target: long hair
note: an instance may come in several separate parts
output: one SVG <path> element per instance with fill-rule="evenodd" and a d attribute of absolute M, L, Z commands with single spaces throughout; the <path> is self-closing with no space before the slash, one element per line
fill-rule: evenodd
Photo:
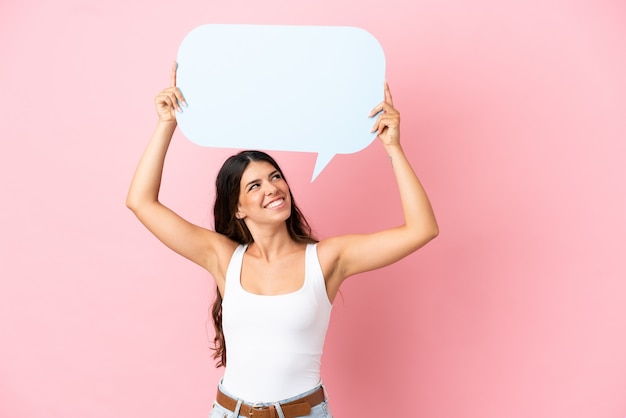
<path fill-rule="evenodd" d="M 214 207 L 214 215 L 215 231 L 224 235 L 241 244 L 248 244 L 253 242 L 253 238 L 244 221 L 236 217 L 242 176 L 249 163 L 253 161 L 268 162 L 277 170 L 286 181 L 284 174 L 274 159 L 269 155 L 263 152 L 254 150 L 248 150 L 229 157 L 224 163 L 219 172 L 216 179 L 216 195 Z M 289 189 L 291 204 L 291 215 L 286 221 L 288 233 L 293 240 L 300 243 L 313 243 L 317 242 L 313 235 L 309 224 L 295 203 L 291 189 Z M 222 296 L 217 288 L 216 295 L 212 308 L 212 315 L 215 331 L 213 358 L 218 360 L 216 367 L 226 366 L 226 348 L 222 325 Z"/>

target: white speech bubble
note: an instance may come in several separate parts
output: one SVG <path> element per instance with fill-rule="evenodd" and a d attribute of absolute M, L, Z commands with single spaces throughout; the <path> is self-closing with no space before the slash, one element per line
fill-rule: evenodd
<path fill-rule="evenodd" d="M 209 147 L 312 152 L 318 153 L 312 182 L 336 154 L 349 154 L 365 149 L 375 138 L 377 134 L 369 132 L 375 120 L 368 117 L 371 109 L 384 99 L 385 58 L 382 48 L 376 39 L 365 30 L 353 27 L 279 26 L 255 25 L 210 25 L 196 27 L 184 39 L 179 47 L 177 82 L 188 105 L 177 116 L 180 128 L 185 136 L 194 143 Z"/>

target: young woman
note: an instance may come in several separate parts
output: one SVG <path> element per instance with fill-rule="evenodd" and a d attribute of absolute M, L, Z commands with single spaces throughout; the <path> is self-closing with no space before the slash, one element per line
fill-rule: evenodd
<path fill-rule="evenodd" d="M 390 158 L 400 194 L 405 224 L 370 234 L 342 235 L 318 241 L 312 237 L 309 226 L 296 205 L 282 171 L 269 155 L 256 151 L 245 151 L 229 158 L 216 177 L 215 231 L 193 225 L 160 203 L 158 198 L 165 156 L 177 124 L 175 114 L 186 103 L 176 84 L 176 64 L 171 72 L 171 84 L 156 97 L 155 101 L 159 122 L 135 172 L 127 198 L 127 205 L 150 231 L 169 248 L 206 269 L 216 281 L 217 293 L 214 309 L 216 357 L 225 370 L 210 417 L 252 417 L 256 418 L 331 417 L 320 379 L 320 361 L 332 303 L 343 281 L 352 275 L 386 266 L 412 253 L 438 235 L 438 228 L 428 197 L 408 161 L 400 144 L 400 115 L 394 107 L 389 87 L 385 83 L 385 100 L 372 110 L 370 117 L 377 116 L 373 128 Z"/>

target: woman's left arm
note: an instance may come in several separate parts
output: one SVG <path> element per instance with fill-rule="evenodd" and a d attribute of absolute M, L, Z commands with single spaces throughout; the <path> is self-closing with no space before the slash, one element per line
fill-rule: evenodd
<path fill-rule="evenodd" d="M 400 143 L 400 113 L 394 108 L 389 86 L 385 83 L 385 100 L 373 109 L 370 117 L 379 114 L 372 131 L 378 131 L 378 136 L 390 158 L 400 195 L 405 224 L 400 226 L 370 234 L 347 235 L 330 238 L 321 242 L 320 255 L 328 261 L 327 282 L 331 288 L 337 288 L 346 277 L 362 272 L 377 269 L 393 263 L 405 257 L 423 246 L 438 235 L 438 226 L 428 196 L 405 155 Z M 334 286 L 328 282 L 329 279 L 335 282 Z"/>

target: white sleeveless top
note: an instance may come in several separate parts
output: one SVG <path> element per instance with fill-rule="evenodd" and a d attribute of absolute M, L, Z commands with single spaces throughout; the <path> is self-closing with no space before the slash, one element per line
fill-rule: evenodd
<path fill-rule="evenodd" d="M 320 374 L 321 358 L 332 307 L 327 295 L 324 278 L 317 255 L 316 244 L 308 244 L 306 249 L 304 285 L 298 290 L 287 294 L 266 296 L 250 293 L 241 286 L 240 276 L 243 256 L 248 246 L 240 245 L 234 252 L 226 273 L 224 299 L 222 304 L 223 330 L 226 342 L 227 364 L 222 382 L 224 390 L 247 402 L 273 402 L 289 398 L 314 388 L 321 383 Z"/>

